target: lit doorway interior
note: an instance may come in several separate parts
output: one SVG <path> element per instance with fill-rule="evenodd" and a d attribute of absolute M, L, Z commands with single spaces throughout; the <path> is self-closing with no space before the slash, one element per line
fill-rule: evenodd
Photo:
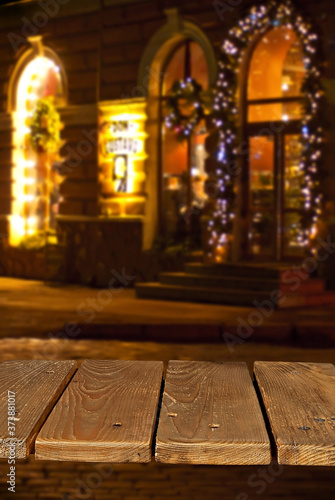
<path fill-rule="evenodd" d="M 301 44 L 293 30 L 286 27 L 277 27 L 266 33 L 257 44 L 252 52 L 249 63 L 247 84 L 245 90 L 245 123 L 244 132 L 248 145 L 248 154 L 244 161 L 244 172 L 242 181 L 243 213 L 245 236 L 243 240 L 244 257 L 248 259 L 261 259 L 282 261 L 303 255 L 304 249 L 298 238 L 299 223 L 301 218 L 304 198 L 303 193 L 303 178 L 300 168 L 302 148 L 301 136 L 302 124 L 302 95 L 301 90 L 305 74 Z"/>

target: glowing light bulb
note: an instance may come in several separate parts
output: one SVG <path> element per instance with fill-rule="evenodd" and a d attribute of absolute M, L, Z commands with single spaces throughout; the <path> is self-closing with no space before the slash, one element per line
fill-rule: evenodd
<path fill-rule="evenodd" d="M 26 195 L 23 197 L 24 201 L 29 202 L 33 202 L 34 200 L 34 196 L 32 195 Z"/>
<path fill-rule="evenodd" d="M 29 227 L 36 226 L 37 222 L 37 217 L 33 216 L 27 219 L 27 223 Z"/>
<path fill-rule="evenodd" d="M 13 215 L 11 218 L 11 224 L 13 228 L 20 237 L 24 236 L 25 233 L 24 226 L 25 221 L 23 217 L 17 215 Z"/>
<path fill-rule="evenodd" d="M 30 177 L 24 179 L 24 184 L 28 185 L 32 185 L 35 184 L 35 179 L 33 178 L 28 178 Z"/>
<path fill-rule="evenodd" d="M 41 83 L 40 81 L 36 79 L 37 80 L 34 80 L 31 84 L 31 85 L 33 88 L 37 88 L 40 87 Z"/>
<path fill-rule="evenodd" d="M 287 114 L 283 114 L 282 116 L 282 120 L 285 122 L 288 122 L 289 120 L 289 116 Z"/>
<path fill-rule="evenodd" d="M 26 118 L 30 115 L 29 114 L 27 111 L 18 111 L 16 114 L 17 118 L 25 119 Z"/>

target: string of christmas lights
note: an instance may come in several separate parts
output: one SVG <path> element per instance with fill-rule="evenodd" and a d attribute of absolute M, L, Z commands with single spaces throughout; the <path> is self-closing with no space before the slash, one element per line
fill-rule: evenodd
<path fill-rule="evenodd" d="M 322 199 L 320 180 L 322 169 L 322 154 L 323 132 L 320 115 L 322 98 L 324 94 L 320 81 L 322 68 L 318 54 L 318 36 L 313 29 L 312 24 L 299 15 L 290 0 L 285 0 L 281 3 L 271 0 L 268 4 L 253 7 L 245 18 L 240 20 L 236 26 L 229 31 L 227 39 L 223 42 L 219 64 L 219 72 L 215 94 L 213 116 L 218 141 L 217 154 L 218 167 L 216 172 L 218 180 L 218 197 L 215 210 L 209 224 L 211 253 L 208 255 L 220 262 L 225 251 L 224 247 L 229 240 L 233 229 L 233 222 L 235 215 L 235 196 L 234 175 L 238 152 L 237 96 L 239 83 L 238 75 L 244 52 L 253 38 L 264 33 L 271 28 L 282 26 L 295 31 L 301 43 L 304 55 L 305 75 L 302 91 L 304 98 L 304 117 L 302 121 L 302 134 L 303 152 L 300 165 L 300 169 L 303 181 L 303 212 L 297 237 L 299 245 L 308 247 L 317 230 L 317 224 L 322 212 Z"/>

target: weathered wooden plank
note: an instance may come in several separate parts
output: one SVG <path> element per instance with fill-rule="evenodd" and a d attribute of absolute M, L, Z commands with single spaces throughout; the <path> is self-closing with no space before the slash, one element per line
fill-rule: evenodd
<path fill-rule="evenodd" d="M 9 458 L 11 439 L 17 438 L 14 451 L 16 459 L 26 459 L 33 450 L 36 436 L 51 410 L 77 368 L 76 361 L 59 361 L 26 360 L 22 361 L 6 361 L 0 362 L 0 458 Z M 13 416 L 11 412 L 15 412 L 14 420 L 10 419 L 12 430 L 8 429 L 9 416 Z M 8 404 L 10 400 L 12 408 L 8 412 Z"/>
<path fill-rule="evenodd" d="M 47 460 L 124 463 L 129 462 L 148 463 L 151 459 L 151 450 L 163 372 L 163 362 L 86 360 L 76 374 L 46 422 L 36 440 L 36 459 Z"/>
<path fill-rule="evenodd" d="M 287 362 L 256 362 L 254 370 L 271 426 L 277 447 L 278 458 L 279 464 L 292 465 L 319 465 L 326 466 L 335 465 L 335 367 L 330 364 L 298 363 Z"/>
<path fill-rule="evenodd" d="M 156 442 L 156 461 L 165 463 L 214 464 L 269 464 L 271 460 L 270 443 L 260 406 L 247 367 L 245 363 L 219 363 L 170 361 L 168 369 Z"/>

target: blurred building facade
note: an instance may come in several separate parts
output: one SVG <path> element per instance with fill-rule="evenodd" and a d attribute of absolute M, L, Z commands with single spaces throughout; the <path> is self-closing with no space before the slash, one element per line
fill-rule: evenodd
<path fill-rule="evenodd" d="M 218 140 L 212 118 L 214 102 L 213 93 L 220 76 L 220 50 L 233 29 L 242 30 L 250 8 L 262 9 L 263 3 L 258 1 L 184 1 L 50 0 L 46 2 L 21 2 L 1 7 L 0 26 L 1 79 L 0 84 L 0 192 L 1 274 L 12 276 L 70 281 L 103 286 L 109 282 L 111 270 L 124 268 L 142 278 L 152 278 L 160 268 L 159 257 L 149 250 L 154 246 L 185 245 L 209 255 L 212 237 L 209 223 L 218 200 Z M 304 97 L 302 86 L 307 68 L 303 48 L 295 28 L 286 22 L 250 33 L 250 44 L 242 48 L 236 75 L 238 82 L 237 108 L 231 118 L 238 122 L 238 169 L 234 170 L 235 214 L 229 246 L 219 253 L 219 259 L 278 262 L 301 261 L 305 253 L 306 241 L 296 237 L 303 205 L 301 198 L 304 188 L 300 174 L 304 112 L 301 104 Z M 293 1 L 293 19 L 296 8 L 316 25 L 309 35 L 318 37 L 318 49 L 325 62 L 320 80 L 326 92 L 325 116 L 320 124 L 325 130 L 320 177 L 320 191 L 324 199 L 322 215 L 314 231 L 329 245 L 335 218 L 335 142 L 334 138 L 335 74 L 335 4 L 330 0 L 317 2 Z M 169 99 L 174 82 L 191 78 L 200 84 L 205 114 L 197 123 L 191 138 L 182 142 L 166 123 Z M 51 99 L 62 124 L 60 146 L 46 155 L 43 148 L 36 148 L 29 137 L 37 102 L 47 103 Z M 57 126 L 57 117 L 51 115 L 42 127 Z M 233 76 L 221 85 L 233 85 Z M 319 195 L 311 188 L 312 198 Z"/>

